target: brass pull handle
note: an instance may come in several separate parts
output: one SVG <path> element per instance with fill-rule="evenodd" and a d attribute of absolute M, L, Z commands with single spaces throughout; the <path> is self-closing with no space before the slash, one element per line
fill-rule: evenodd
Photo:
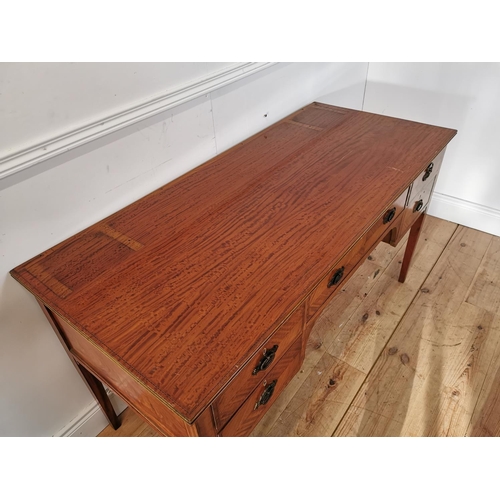
<path fill-rule="evenodd" d="M 430 175 L 432 173 L 434 164 L 432 162 L 426 169 L 423 177 L 422 180 L 425 181 Z"/>
<path fill-rule="evenodd" d="M 393 209 L 388 210 L 385 214 L 383 218 L 383 224 L 386 224 L 393 220 L 394 217 L 396 213 L 396 207 L 391 208 Z"/>
<path fill-rule="evenodd" d="M 274 345 L 271 349 L 264 349 L 263 356 L 253 371 L 251 375 L 255 375 L 259 372 L 267 369 L 274 359 L 276 352 L 278 348 L 278 345 Z"/>
<path fill-rule="evenodd" d="M 254 411 L 255 410 L 260 406 L 264 405 L 269 401 L 272 396 L 276 386 L 277 380 L 273 380 L 265 389 L 257 402 L 254 407 Z"/>
<path fill-rule="evenodd" d="M 336 270 L 332 276 L 332 277 L 328 283 L 327 287 L 329 288 L 339 283 L 341 280 L 344 274 L 345 267 L 343 265 L 342 267 Z"/>
<path fill-rule="evenodd" d="M 413 212 L 419 212 L 422 208 L 424 204 L 422 200 L 421 199 L 417 201 L 414 207 Z"/>

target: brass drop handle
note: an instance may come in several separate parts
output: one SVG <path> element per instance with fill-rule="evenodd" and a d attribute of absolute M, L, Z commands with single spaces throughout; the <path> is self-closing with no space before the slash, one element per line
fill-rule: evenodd
<path fill-rule="evenodd" d="M 422 208 L 424 204 L 422 200 L 421 199 L 417 201 L 414 207 L 413 212 L 419 212 Z"/>
<path fill-rule="evenodd" d="M 263 356 L 253 371 L 251 375 L 255 375 L 259 372 L 267 369 L 274 359 L 276 352 L 278 348 L 278 345 L 274 345 L 271 349 L 264 349 Z"/>
<path fill-rule="evenodd" d="M 430 175 L 432 173 L 434 164 L 432 163 L 430 163 L 430 164 L 426 169 L 423 177 L 422 180 L 425 181 Z"/>
<path fill-rule="evenodd" d="M 396 213 L 396 207 L 391 208 L 393 209 L 388 210 L 385 214 L 383 218 L 383 224 L 386 224 L 393 220 L 394 217 Z"/>
<path fill-rule="evenodd" d="M 254 411 L 255 410 L 260 406 L 264 405 L 269 401 L 272 396 L 274 392 L 277 381 L 276 379 L 269 384 L 267 386 L 261 395 L 259 400 L 257 402 L 254 407 Z"/>
<path fill-rule="evenodd" d="M 329 288 L 339 283 L 341 280 L 344 274 L 345 267 L 343 265 L 342 267 L 336 270 L 332 276 L 332 277 L 328 283 L 327 287 Z"/>

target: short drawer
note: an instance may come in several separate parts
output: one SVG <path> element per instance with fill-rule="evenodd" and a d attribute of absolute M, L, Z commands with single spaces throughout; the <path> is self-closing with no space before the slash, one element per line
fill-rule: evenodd
<path fill-rule="evenodd" d="M 266 343 L 249 361 L 232 381 L 215 400 L 213 404 L 214 415 L 217 428 L 221 429 L 261 381 L 268 376 L 269 371 L 276 365 L 278 361 L 302 332 L 304 316 L 304 306 L 300 306 Z"/>
<path fill-rule="evenodd" d="M 441 167 L 446 147 L 435 158 L 419 175 L 413 182 L 410 194 L 410 200 L 414 200 L 417 196 L 422 195 L 421 197 L 430 196 L 434 182 Z"/>
<path fill-rule="evenodd" d="M 306 322 L 316 315 L 323 305 L 337 290 L 345 280 L 358 266 L 362 261 L 367 252 L 393 227 L 404 208 L 407 196 L 408 190 L 405 190 L 387 209 L 385 213 L 355 244 L 337 263 L 323 280 L 319 284 L 310 295 L 307 302 Z"/>
<path fill-rule="evenodd" d="M 401 225 L 401 233 L 403 236 L 414 223 L 418 218 L 427 208 L 432 190 L 432 185 L 428 188 L 423 189 L 420 193 L 416 193 L 414 198 L 411 199 L 406 208 L 402 217 L 403 219 Z"/>
<path fill-rule="evenodd" d="M 301 353 L 302 339 L 298 338 L 295 342 L 274 367 L 254 390 L 249 397 L 233 417 L 219 435 L 224 437 L 233 436 L 246 436 L 250 434 L 253 429 L 300 368 L 301 364 Z"/>
<path fill-rule="evenodd" d="M 415 192 L 414 197 L 411 198 L 405 211 L 405 214 L 412 213 L 422 212 L 428 204 L 432 190 L 433 184 L 427 186 L 419 192 Z"/>
<path fill-rule="evenodd" d="M 418 176 L 413 183 L 410 193 L 410 199 L 404 211 L 403 220 L 401 226 L 401 232 L 402 234 L 406 233 L 420 215 L 421 213 L 425 211 L 430 200 L 430 197 L 433 190 L 442 161 L 444 150 L 435 159 L 431 164 L 433 167 L 432 172 L 428 173 L 428 167 L 422 172 Z"/>
<path fill-rule="evenodd" d="M 413 217 L 418 217 L 419 212 L 423 212 L 427 206 L 429 201 L 433 186 L 433 183 L 423 187 L 419 192 L 413 191 L 413 196 L 411 196 L 407 206 L 405 210 L 404 217 L 406 218 L 410 216 Z"/>

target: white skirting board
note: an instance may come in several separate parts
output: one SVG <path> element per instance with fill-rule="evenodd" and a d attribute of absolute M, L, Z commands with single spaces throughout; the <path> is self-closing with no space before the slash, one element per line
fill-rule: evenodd
<path fill-rule="evenodd" d="M 54 435 L 54 437 L 95 437 L 109 424 L 104 414 L 95 400 L 84 409 L 81 413 L 59 432 Z M 117 415 L 121 413 L 127 408 L 127 404 L 108 389 L 107 392 Z"/>
<path fill-rule="evenodd" d="M 434 192 L 428 211 L 429 215 L 431 215 L 460 224 L 464 226 L 479 230 L 496 236 L 500 236 L 500 210 L 495 209 L 440 193 Z"/>

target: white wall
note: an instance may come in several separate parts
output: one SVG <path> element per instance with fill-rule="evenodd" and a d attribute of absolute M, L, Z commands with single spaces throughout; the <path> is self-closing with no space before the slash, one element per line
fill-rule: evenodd
<path fill-rule="evenodd" d="M 0 182 L 0 389 L 0 436 L 42 436 L 63 434 L 94 435 L 105 426 L 104 416 L 97 412 L 91 396 L 71 364 L 32 296 L 8 275 L 10 269 L 137 199 L 313 100 L 317 100 L 352 108 L 361 109 L 367 67 L 365 63 L 290 63 L 276 65 L 150 118 L 54 158 Z M 150 81 L 133 82 L 133 87 L 126 87 L 121 79 L 103 87 L 98 78 L 85 83 L 104 110 L 114 102 L 114 88 L 137 99 L 150 96 Z M 17 146 L 29 144 L 31 138 L 35 143 L 40 137 L 38 127 L 21 138 L 19 126 L 25 119 L 13 109 L 10 117 L 0 114 L 0 129 L 9 133 L 9 124 L 18 131 L 10 137 Z M 33 104 L 44 99 L 48 114 L 59 93 L 70 92 L 60 81 L 55 86 L 31 87 Z M 66 108 L 68 120 L 63 126 L 70 128 L 82 105 L 70 98 L 61 109 Z M 24 63 L 15 70 L 27 80 L 33 77 L 30 65 Z M 173 74 L 168 63 L 158 63 L 157 74 Z M 85 65 L 76 62 L 77 74 L 85 75 Z M 47 138 L 53 131 L 50 122 L 45 122 Z M 161 78 L 153 82 L 161 92 Z M 196 72 L 198 68 L 191 66 L 187 70 Z M 33 66 L 37 73 L 44 68 Z M 70 86 L 77 84 L 72 76 Z M 91 70 L 99 72 L 99 66 Z"/>
<path fill-rule="evenodd" d="M 458 133 L 448 147 L 429 211 L 433 215 L 500 236 L 500 63 L 370 63 L 367 78 L 364 110 L 457 129 Z"/>
<path fill-rule="evenodd" d="M 4 118 L 0 123 L 0 180 L 10 177 L 44 161 L 70 151 L 170 109 L 275 64 L 270 62 L 222 63 L 203 63 L 0 63 L 0 113 Z"/>
<path fill-rule="evenodd" d="M 53 63 L 1 63 L 0 68 L 0 113 L 10 119 L 0 120 L 0 158 L 33 144 L 45 141 L 54 136 L 111 115 L 144 100 L 161 94 L 167 88 L 175 88 L 191 81 L 195 81 L 229 67 L 232 63 L 172 63 L 166 64 L 144 63 L 77 63 L 55 62 Z"/>

